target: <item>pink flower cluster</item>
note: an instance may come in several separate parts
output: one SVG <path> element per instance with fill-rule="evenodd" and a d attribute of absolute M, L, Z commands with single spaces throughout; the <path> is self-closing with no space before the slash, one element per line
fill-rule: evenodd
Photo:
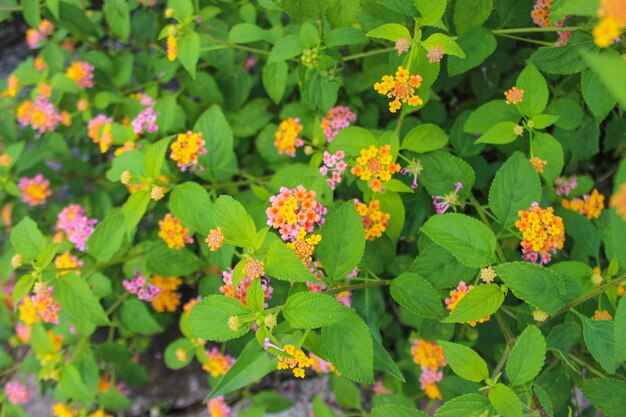
<path fill-rule="evenodd" d="M 135 273 L 135 277 L 130 280 L 123 280 L 123 287 L 131 294 L 136 295 L 139 300 L 150 302 L 159 295 L 161 289 L 157 286 L 150 284 L 148 284 L 146 279 L 142 276 L 140 271 L 136 269 Z"/>
<path fill-rule="evenodd" d="M 85 215 L 86 211 L 82 206 L 76 204 L 72 204 L 64 208 L 58 215 L 56 229 L 63 231 L 66 235 L 68 240 L 76 245 L 76 248 L 81 251 L 85 250 L 86 244 L 94 230 L 94 226 L 97 222 L 97 219 L 90 219 Z"/>
<path fill-rule="evenodd" d="M 356 121 L 356 115 L 351 111 L 349 107 L 343 106 L 337 106 L 332 108 L 328 111 L 327 116 L 322 119 L 321 123 L 321 127 L 325 134 L 328 142 L 332 142 L 332 141 L 339 131 L 350 126 L 351 123 Z"/>
<path fill-rule="evenodd" d="M 242 279 L 236 289 L 233 286 L 232 278 L 233 276 L 233 269 L 231 268 L 221 274 L 224 285 L 219 288 L 219 291 L 226 296 L 239 300 L 245 305 L 247 305 L 246 296 L 248 290 L 253 280 L 246 277 Z M 265 300 L 272 299 L 273 289 L 269 284 L 270 283 L 269 278 L 261 278 L 261 283 L 264 294 Z"/>
<path fill-rule="evenodd" d="M 50 182 L 42 174 L 38 174 L 33 178 L 25 177 L 19 178 L 18 187 L 20 189 L 22 201 L 32 207 L 38 205 L 45 204 L 46 200 L 52 193 L 49 188 Z"/>
<path fill-rule="evenodd" d="M 265 211 L 268 218 L 267 225 L 279 230 L 282 239 L 286 241 L 296 241 L 301 228 L 307 233 L 313 232 L 315 223 L 320 226 L 325 222 L 323 217 L 327 212 L 327 208 L 317 201 L 315 191 L 307 191 L 301 184 L 292 190 L 282 186 L 279 194 L 270 197 L 271 206 Z"/>
<path fill-rule="evenodd" d="M 156 121 L 158 114 L 152 107 L 146 107 L 132 122 L 135 134 L 149 133 L 153 133 L 158 130 L 158 126 L 156 123 Z"/>
<path fill-rule="evenodd" d="M 18 124 L 22 127 L 28 126 L 42 134 L 49 131 L 53 131 L 63 120 L 63 116 L 61 114 L 49 100 L 49 98 L 41 95 L 39 95 L 34 102 L 26 101 L 19 106 L 16 111 Z"/>
<path fill-rule="evenodd" d="M 59 323 L 58 313 L 61 307 L 59 303 L 53 299 L 52 295 L 53 291 L 53 287 L 41 282 L 35 284 L 34 289 L 35 294 L 30 297 L 39 315 L 44 322 L 55 324 Z"/>
<path fill-rule="evenodd" d="M 73 80 L 83 88 L 89 88 L 93 87 L 93 76 L 94 66 L 87 62 L 83 61 L 77 61 L 72 63 L 66 72 L 67 77 Z"/>
<path fill-rule="evenodd" d="M 32 394 L 26 385 L 23 384 L 18 381 L 12 381 L 7 383 L 5 387 L 5 391 L 7 396 L 8 401 L 14 404 L 24 404 L 30 401 L 32 397 Z"/>
<path fill-rule="evenodd" d="M 420 378 L 421 389 L 425 391 L 429 385 L 431 385 L 441 381 L 443 377 L 443 372 L 441 371 L 433 370 L 428 367 L 421 367 L 422 372 Z"/>
<path fill-rule="evenodd" d="M 555 180 L 556 190 L 556 194 L 560 196 L 561 195 L 569 196 L 573 189 L 577 188 L 577 179 L 575 175 L 571 177 L 559 177 Z"/>
<path fill-rule="evenodd" d="M 38 29 L 32 28 L 28 29 L 26 33 L 26 40 L 28 45 L 31 49 L 35 49 L 39 47 L 41 41 L 43 40 L 52 33 L 54 29 L 54 25 L 50 21 L 43 19 L 40 23 Z"/>
<path fill-rule="evenodd" d="M 347 168 L 347 165 L 344 160 L 345 154 L 343 151 L 337 151 L 334 155 L 324 150 L 323 159 L 323 163 L 324 165 L 320 167 L 320 173 L 325 176 L 330 173 L 330 177 L 326 180 L 331 189 L 335 190 L 337 184 L 341 183 L 342 179 L 341 176 Z"/>
<path fill-rule="evenodd" d="M 463 203 L 461 203 L 458 197 L 458 193 L 464 186 L 458 181 L 455 185 L 455 190 L 452 192 L 443 196 L 433 196 L 433 204 L 436 210 L 436 214 L 444 214 L 450 207 L 454 207 L 459 206 L 463 207 Z"/>
<path fill-rule="evenodd" d="M 232 417 L 231 409 L 225 401 L 224 396 L 222 395 L 210 400 L 207 404 L 207 409 L 209 413 L 210 417 Z"/>

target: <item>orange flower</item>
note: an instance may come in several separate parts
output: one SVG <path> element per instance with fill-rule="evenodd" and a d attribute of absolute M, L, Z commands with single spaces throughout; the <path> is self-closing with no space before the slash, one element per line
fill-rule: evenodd
<path fill-rule="evenodd" d="M 183 226 L 178 219 L 177 219 L 169 213 L 167 213 L 163 220 L 159 221 L 159 226 L 160 230 L 158 234 L 167 244 L 170 249 L 180 249 L 188 243 L 193 243 L 193 239 L 187 235 L 189 229 Z"/>
<path fill-rule="evenodd" d="M 409 70 L 399 66 L 394 76 L 386 75 L 382 77 L 381 81 L 374 84 L 374 89 L 380 94 L 385 95 L 390 99 L 389 106 L 390 112 L 394 113 L 401 108 L 403 102 L 411 106 L 423 105 L 423 101 L 414 91 L 421 86 L 422 78 L 420 75 L 410 75 Z"/>

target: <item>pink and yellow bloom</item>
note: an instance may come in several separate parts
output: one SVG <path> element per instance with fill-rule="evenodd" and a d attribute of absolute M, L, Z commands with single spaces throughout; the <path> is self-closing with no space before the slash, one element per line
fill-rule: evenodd
<path fill-rule="evenodd" d="M 170 249 L 180 249 L 186 245 L 184 244 L 193 243 L 193 238 L 188 235 L 189 229 L 183 226 L 178 219 L 176 219 L 171 213 L 167 213 L 163 220 L 158 222 L 160 230 L 158 234 L 167 244 Z"/>
<path fill-rule="evenodd" d="M 380 94 L 385 95 L 390 99 L 389 106 L 390 112 L 394 113 L 400 109 L 403 103 L 412 106 L 422 105 L 423 102 L 419 95 L 416 94 L 415 90 L 421 87 L 422 77 L 419 75 L 411 75 L 409 70 L 399 66 L 394 76 L 388 75 L 384 75 L 380 82 L 374 83 L 374 89 Z"/>
<path fill-rule="evenodd" d="M 346 106 L 337 106 L 330 109 L 327 114 L 326 117 L 322 118 L 321 125 L 322 130 L 323 130 L 328 142 L 332 142 L 332 141 L 339 131 L 350 126 L 350 124 L 356 121 L 356 115 Z"/>
<path fill-rule="evenodd" d="M 52 195 L 49 185 L 50 185 L 49 181 L 40 174 L 39 174 L 31 178 L 25 177 L 21 178 L 18 183 L 18 188 L 20 189 L 22 201 L 32 207 L 39 205 L 45 204 L 48 197 Z"/>
<path fill-rule="evenodd" d="M 391 148 L 389 143 L 380 147 L 372 146 L 365 149 L 361 149 L 360 155 L 356 160 L 356 164 L 351 168 L 351 173 L 355 175 L 360 179 L 368 182 L 370 189 L 375 192 L 380 192 L 385 191 L 384 184 L 392 179 L 392 175 L 400 171 L 401 167 L 398 163 L 394 162 L 394 158 L 391 154 Z"/>
<path fill-rule="evenodd" d="M 84 88 L 89 88 L 93 87 L 93 76 L 94 66 L 86 62 L 82 61 L 74 61 L 66 71 L 66 76 L 70 79 L 74 81 L 79 85 Z"/>
<path fill-rule="evenodd" d="M 275 140 L 274 144 L 278 150 L 279 154 L 286 154 L 292 157 L 295 157 L 296 148 L 304 146 L 304 141 L 298 136 L 301 132 L 303 128 L 298 118 L 289 118 L 282 121 L 275 133 Z"/>
<path fill-rule="evenodd" d="M 202 137 L 202 132 L 196 133 L 189 131 L 183 134 L 178 134 L 177 139 L 171 144 L 170 149 L 171 149 L 170 158 L 177 163 L 178 167 L 184 172 L 189 168 L 191 172 L 196 169 L 198 165 L 198 156 L 206 153 L 205 142 Z"/>
<path fill-rule="evenodd" d="M 94 143 L 99 144 L 101 153 L 105 153 L 109 149 L 113 142 L 112 127 L 113 119 L 102 114 L 99 114 L 88 123 L 88 136 Z"/>
<path fill-rule="evenodd" d="M 282 239 L 288 241 L 295 241 L 304 234 L 313 232 L 315 225 L 320 225 L 324 223 L 324 216 L 328 210 L 323 205 L 316 200 L 316 194 L 314 190 L 309 191 L 301 185 L 293 189 L 289 189 L 285 187 L 281 187 L 279 194 L 270 197 L 271 206 L 265 211 L 268 218 L 267 225 L 274 228 L 279 229 Z"/>

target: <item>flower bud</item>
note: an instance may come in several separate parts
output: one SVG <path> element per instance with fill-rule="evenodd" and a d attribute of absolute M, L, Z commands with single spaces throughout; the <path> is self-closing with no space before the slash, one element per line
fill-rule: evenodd
<path fill-rule="evenodd" d="M 155 201 L 158 201 L 164 197 L 163 187 L 156 186 L 151 189 L 150 194 L 151 199 Z"/>
<path fill-rule="evenodd" d="M 130 181 L 132 177 L 130 171 L 126 170 L 124 170 L 120 176 L 120 182 L 124 185 L 129 185 Z"/>
<path fill-rule="evenodd" d="M 547 320 L 549 318 L 549 314 L 543 311 L 539 310 L 535 310 L 532 314 L 535 321 L 539 322 L 543 322 Z"/>
<path fill-rule="evenodd" d="M 164 16 L 167 18 L 172 18 L 174 15 L 175 11 L 174 9 L 170 7 L 171 8 L 166 8 L 165 13 L 164 11 Z"/>
<path fill-rule="evenodd" d="M 22 255 L 18 254 L 17 254 L 13 256 L 11 260 L 11 265 L 13 269 L 18 269 L 21 265 L 22 267 L 23 259 Z"/>
<path fill-rule="evenodd" d="M 265 317 L 264 321 L 265 325 L 270 329 L 274 328 L 277 324 L 277 320 L 276 315 L 272 314 L 269 314 Z"/>
<path fill-rule="evenodd" d="M 240 321 L 238 316 L 231 316 L 228 321 L 228 325 L 231 331 L 236 332 L 240 329 Z"/>

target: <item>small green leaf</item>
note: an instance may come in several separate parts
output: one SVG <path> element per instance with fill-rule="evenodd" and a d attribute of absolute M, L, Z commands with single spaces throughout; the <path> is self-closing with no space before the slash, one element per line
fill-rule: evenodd
<path fill-rule="evenodd" d="M 548 183 L 553 183 L 563 170 L 564 164 L 564 155 L 563 148 L 560 142 L 551 135 L 543 132 L 536 132 L 535 137 L 531 145 L 535 156 L 547 162 L 547 163 L 544 167 L 544 171 L 541 175 L 545 178 Z"/>
<path fill-rule="evenodd" d="M 193 353 L 194 347 L 189 339 L 179 338 L 174 341 L 167 346 L 164 352 L 164 360 L 167 367 L 174 370 L 182 369 L 190 363 L 194 357 Z"/>
<path fill-rule="evenodd" d="M 519 75 L 516 83 L 517 88 L 524 91 L 523 101 L 517 105 L 521 111 L 526 116 L 534 116 L 540 114 L 546 108 L 549 98 L 548 87 L 545 79 L 533 63 L 529 62 L 524 70 Z"/>
<path fill-rule="evenodd" d="M 123 213 L 127 231 L 130 232 L 136 227 L 145 213 L 149 202 L 150 202 L 150 195 L 148 191 L 144 189 L 142 189 L 130 195 L 123 208 Z"/>
<path fill-rule="evenodd" d="M 521 118 L 519 112 L 514 106 L 506 104 L 504 100 L 492 100 L 482 105 L 473 111 L 465 123 L 463 128 L 466 133 L 483 134 L 486 132 L 498 123 L 507 121 L 517 124 Z"/>
<path fill-rule="evenodd" d="M 301 329 L 312 329 L 331 325 L 335 324 L 347 316 L 350 310 L 333 298 L 327 295 L 305 292 L 299 292 L 289 296 L 282 311 L 285 318 L 292 328 Z"/>
<path fill-rule="evenodd" d="M 511 352 L 506 364 L 505 371 L 512 387 L 523 385 L 533 380 L 540 372 L 545 360 L 546 350 L 546 341 L 538 327 L 530 324 L 521 334 L 518 338 Z"/>
<path fill-rule="evenodd" d="M 265 261 L 265 272 L 272 277 L 282 280 L 297 282 L 312 282 L 316 280 L 310 271 L 295 254 L 293 250 L 279 240 L 275 240 L 270 244 Z"/>
<path fill-rule="evenodd" d="M 441 321 L 445 323 L 466 323 L 486 317 L 496 312 L 504 301 L 504 294 L 498 285 L 494 284 L 477 285 L 464 296 L 450 315 Z"/>
<path fill-rule="evenodd" d="M 519 136 L 515 132 L 515 128 L 518 124 L 514 122 L 507 121 L 503 122 L 500 122 L 494 125 L 490 128 L 483 134 L 482 134 L 475 143 L 498 144 L 505 144 L 510 143 L 516 140 Z"/>
<path fill-rule="evenodd" d="M 248 23 L 240 23 L 234 25 L 230 30 L 228 37 L 228 42 L 233 43 L 251 43 L 264 40 L 266 39 L 266 35 L 264 30 L 254 24 Z"/>
<path fill-rule="evenodd" d="M 470 416 L 474 415 L 478 416 L 490 409 L 490 404 L 488 399 L 483 395 L 471 393 L 459 396 L 445 402 L 435 413 L 435 417 L 451 417 Z"/>
<path fill-rule="evenodd" d="M 340 130 L 333 140 L 329 145 L 329 152 L 335 153 L 340 150 L 344 151 L 347 157 L 358 156 L 361 150 L 369 148 L 371 146 L 377 146 L 377 141 L 375 136 L 368 130 L 361 127 L 351 126 L 344 129 Z"/>
<path fill-rule="evenodd" d="M 45 242 L 44 237 L 37 225 L 30 217 L 26 216 L 15 226 L 11 232 L 10 237 L 11 243 L 16 252 L 22 256 L 24 262 L 37 258 L 39 252 L 43 249 Z"/>
<path fill-rule="evenodd" d="M 268 95 L 276 105 L 279 103 L 284 95 L 287 84 L 288 72 L 288 66 L 286 62 L 282 61 L 280 61 L 263 66 L 262 79 L 263 85 Z"/>
<path fill-rule="evenodd" d="M 387 23 L 369 31 L 366 36 L 371 37 L 385 39 L 394 42 L 400 38 L 404 38 L 410 41 L 411 37 L 409 30 L 405 26 L 395 23 Z"/>
<path fill-rule="evenodd" d="M 417 9 L 422 17 L 421 21 L 421 25 L 426 26 L 431 26 L 437 23 L 443 16 L 445 12 L 447 4 L 447 0 L 415 0 L 415 4 Z"/>
<path fill-rule="evenodd" d="M 182 65 L 194 80 L 196 76 L 196 68 L 200 53 L 200 36 L 194 32 L 188 32 L 179 40 L 178 53 L 178 58 Z"/>
<path fill-rule="evenodd" d="M 54 295 L 63 309 L 69 312 L 74 321 L 79 321 L 86 320 L 98 325 L 105 325 L 109 323 L 107 315 L 101 305 L 99 301 L 95 296 L 87 283 L 80 277 L 73 273 L 67 273 L 57 278 L 54 287 Z"/>
<path fill-rule="evenodd" d="M 583 326 L 583 336 L 585 344 L 595 360 L 599 363 L 604 370 L 610 373 L 614 373 L 621 362 L 615 361 L 615 344 L 613 334 L 613 329 L 614 325 L 613 321 L 605 320 L 592 320 L 585 316 L 578 314 Z"/>
<path fill-rule="evenodd" d="M 104 220 L 96 226 L 95 230 L 88 240 L 87 247 L 87 252 L 95 257 L 98 262 L 105 262 L 110 260 L 120 248 L 123 242 L 126 233 L 125 220 L 125 216 L 118 211 L 110 212 Z"/>
<path fill-rule="evenodd" d="M 279 40 L 272 49 L 268 58 L 267 64 L 271 64 L 277 62 L 284 61 L 291 58 L 295 57 L 299 55 L 303 52 L 304 48 L 297 35 L 287 35 Z"/>
<path fill-rule="evenodd" d="M 448 142 L 448 136 L 445 131 L 436 125 L 428 123 L 417 126 L 409 131 L 402 141 L 401 149 L 409 150 L 418 153 L 430 152 L 444 147 Z"/>
<path fill-rule="evenodd" d="M 361 396 L 360 391 L 356 384 L 345 378 L 339 376 L 333 379 L 333 393 L 338 404 L 344 408 L 349 409 L 355 409 L 357 410 L 361 408 Z"/>
<path fill-rule="evenodd" d="M 170 141 L 172 137 L 168 137 L 158 141 L 150 146 L 146 153 L 144 161 L 144 170 L 147 175 L 154 179 L 158 179 L 164 160 L 166 151 L 168 147 Z"/>
<path fill-rule="evenodd" d="M 130 34 L 131 24 L 130 14 L 128 5 L 125 0 L 105 0 L 104 5 L 104 12 L 107 22 L 115 35 L 119 37 L 123 41 L 127 41 Z"/>
<path fill-rule="evenodd" d="M 410 408 L 406 406 L 390 403 L 385 403 L 387 404 L 375 405 L 372 410 L 371 417 L 426 417 L 428 415 L 414 408 Z"/>
<path fill-rule="evenodd" d="M 475 382 L 480 382 L 489 378 L 489 374 L 486 363 L 475 351 L 468 347 L 460 344 L 438 340 L 437 343 L 441 346 L 444 351 L 445 356 L 448 363 L 454 372 L 459 376 L 467 380 Z"/>
<path fill-rule="evenodd" d="M 248 332 L 252 325 L 252 322 L 240 323 L 240 328 L 236 331 L 231 330 L 229 326 L 229 320 L 231 317 L 244 315 L 250 311 L 237 300 L 220 295 L 211 295 L 197 303 L 192 310 L 189 320 L 192 330 L 196 336 L 206 340 L 223 342 L 240 337 Z"/>
<path fill-rule="evenodd" d="M 499 383 L 490 389 L 488 394 L 489 400 L 495 409 L 505 417 L 523 417 L 522 404 L 513 390 L 506 386 L 500 383 Z"/>
<path fill-rule="evenodd" d="M 583 58 L 592 70 L 596 73 L 607 88 L 615 96 L 622 107 L 626 107 L 626 61 L 618 54 L 598 54 L 585 51 L 581 51 Z"/>
<path fill-rule="evenodd" d="M 36 276 L 33 274 L 29 274 L 23 276 L 18 280 L 13 289 L 12 293 L 12 297 L 14 308 L 17 308 L 18 304 L 30 291 L 34 284 L 36 280 Z"/>
<path fill-rule="evenodd" d="M 215 227 L 214 209 L 214 205 L 207 191 L 200 185 L 194 182 L 185 182 L 174 187 L 169 196 L 169 200 L 168 205 L 169 209 L 176 218 L 191 231 L 202 235 L 206 235 L 210 229 Z"/>
<path fill-rule="evenodd" d="M 446 35 L 439 33 L 435 33 L 422 42 L 422 46 L 426 49 L 430 50 L 429 49 L 440 46 L 445 54 L 455 56 L 461 58 L 465 58 L 465 53 L 457 43 L 450 37 Z"/>

